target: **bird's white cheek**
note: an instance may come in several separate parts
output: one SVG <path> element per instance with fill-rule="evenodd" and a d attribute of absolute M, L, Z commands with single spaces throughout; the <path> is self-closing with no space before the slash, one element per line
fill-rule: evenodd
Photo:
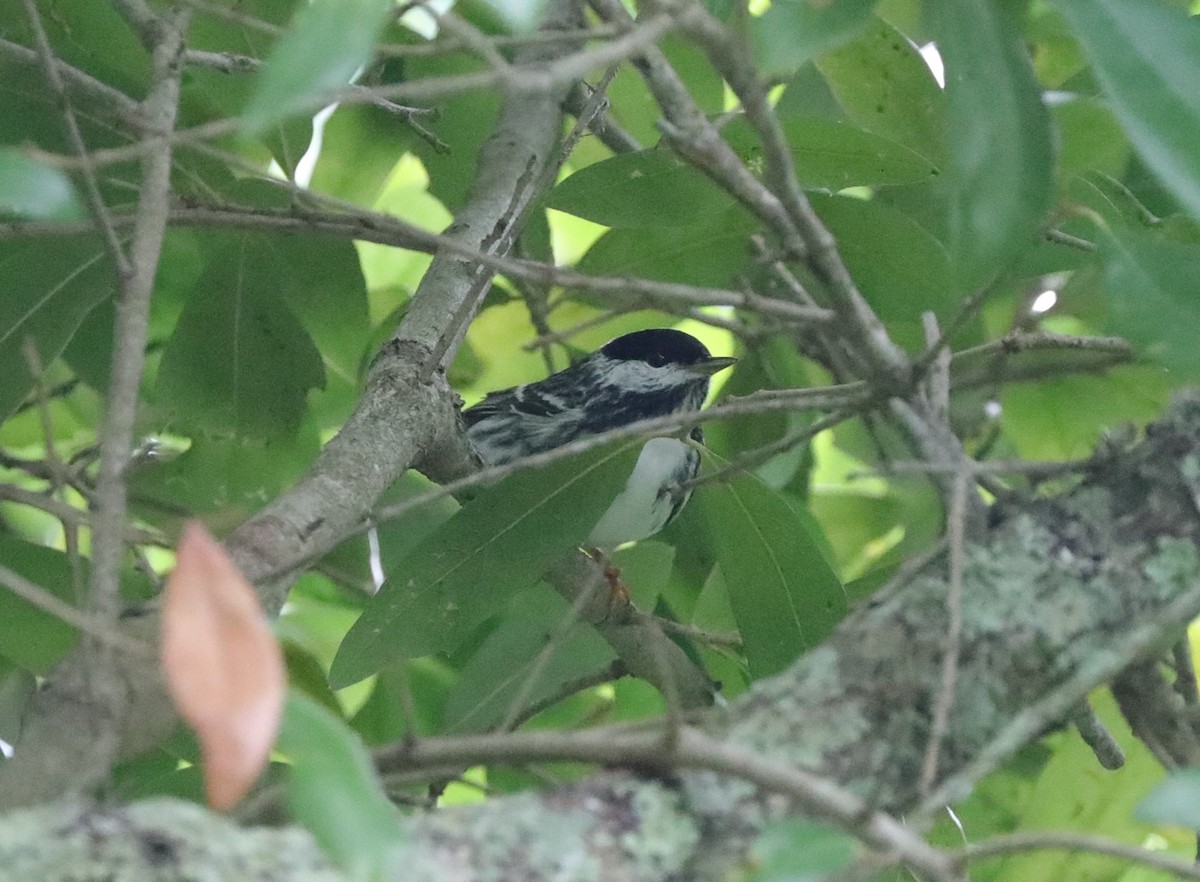
<path fill-rule="evenodd" d="M 611 369 L 609 376 L 605 378 L 607 383 L 635 392 L 657 391 L 675 386 L 683 386 L 694 380 L 694 376 L 673 365 L 668 365 L 654 369 L 644 363 L 636 361 L 616 363 Z"/>

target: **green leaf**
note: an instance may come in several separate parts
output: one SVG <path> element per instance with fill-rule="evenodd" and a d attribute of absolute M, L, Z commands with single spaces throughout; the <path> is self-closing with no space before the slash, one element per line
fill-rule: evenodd
<path fill-rule="evenodd" d="M 872 19 L 872 10 L 879 0 L 840 0 L 836 3 L 825 0 L 777 0 L 759 17 L 751 20 L 750 34 L 755 55 L 764 74 L 780 74 L 793 70 L 812 58 L 849 40 Z"/>
<path fill-rule="evenodd" d="M 540 470 L 519 472 L 484 490 L 427 539 L 391 574 L 346 636 L 333 663 L 330 678 L 336 688 L 359 681 L 390 662 L 453 649 L 478 625 L 501 609 L 512 593 L 533 583 L 556 559 L 583 541 L 630 474 L 643 442 L 633 441 L 566 458 Z"/>
<path fill-rule="evenodd" d="M 449 149 L 441 149 L 409 131 L 403 136 L 409 150 L 420 159 L 428 174 L 428 193 L 437 198 L 449 212 L 455 212 L 463 205 L 475 176 L 475 162 L 463 161 L 463 157 L 478 156 L 493 130 L 500 106 L 494 93 L 480 89 L 463 91 L 437 100 L 437 120 L 421 119 Z M 387 65 L 384 70 L 383 83 L 415 81 L 421 79 L 476 74 L 487 69 L 483 61 L 468 53 L 447 53 L 441 55 L 407 58 L 402 65 Z M 401 216 L 411 219 L 406 211 Z"/>
<path fill-rule="evenodd" d="M 1193 216 L 1200 217 L 1200 154 L 1195 147 L 1200 141 L 1200 91 L 1193 87 L 1200 79 L 1200 21 L 1183 10 L 1157 0 L 1055 0 L 1086 52 L 1094 71 L 1133 144 L 1149 168 Z"/>
<path fill-rule="evenodd" d="M 817 59 L 816 65 L 850 120 L 863 129 L 890 139 L 925 157 L 936 168 L 944 167 L 946 152 L 945 96 L 917 50 L 904 35 L 881 19 L 876 19 L 861 36 L 850 43 Z"/>
<path fill-rule="evenodd" d="M 788 389 L 806 386 L 812 382 L 807 370 L 808 364 L 798 353 L 791 343 L 781 338 L 764 339 L 740 354 L 738 363 L 727 376 L 721 388 L 721 400 L 767 389 Z M 732 459 L 741 453 L 778 440 L 786 433 L 811 424 L 813 417 L 807 413 L 771 413 L 745 414 L 735 420 L 719 420 L 705 426 L 706 444 L 715 453 L 725 459 Z M 797 445 L 754 467 L 754 473 L 770 486 L 778 490 L 800 475 L 802 483 L 813 458 L 808 445 Z"/>
<path fill-rule="evenodd" d="M 37 690 L 37 679 L 31 672 L 0 657 L 0 739 L 12 744 L 19 739 L 23 723 L 27 713 L 29 700 Z"/>
<path fill-rule="evenodd" d="M 886 322 L 911 321 L 928 309 L 942 313 L 957 306 L 949 258 L 944 246 L 931 234 L 903 213 L 877 201 L 812 194 L 810 201 L 837 241 L 842 257 L 863 294 Z"/>
<path fill-rule="evenodd" d="M 657 127 L 663 113 L 633 65 L 622 65 L 606 92 L 611 104 L 608 112 L 625 130 L 642 144 L 655 144 L 662 135 Z M 705 114 L 720 114 L 724 108 L 724 82 L 709 62 L 702 49 L 680 36 L 668 34 L 660 41 L 659 46 L 678 75 L 683 81 L 696 104 Z M 585 138 L 580 147 L 587 145 L 590 140 Z"/>
<path fill-rule="evenodd" d="M 293 434 L 305 413 L 307 391 L 326 382 L 320 353 L 285 299 L 291 268 L 277 260 L 259 236 L 229 236 L 211 258 L 164 349 L 154 393 L 187 432 L 216 434 L 225 433 L 267 438 Z"/>
<path fill-rule="evenodd" d="M 0 214 L 7 213 L 29 218 L 45 220 L 74 220 L 83 217 L 84 213 L 68 176 L 60 169 L 40 163 L 19 149 L 0 149 Z"/>
<path fill-rule="evenodd" d="M 1017 445 L 1020 455 L 1026 458 L 1049 460 L 1087 457 L 1111 428 L 1123 424 L 1145 424 L 1162 412 L 1170 397 L 1169 378 L 1161 368 L 1148 365 L 1133 365 L 1111 369 L 1101 376 L 1052 376 L 1035 383 L 1015 383 L 1004 385 L 1001 397 L 1005 435 Z"/>
<path fill-rule="evenodd" d="M 950 243 L 959 279 L 970 288 L 986 283 L 1020 251 L 1032 244 L 1053 196 L 1053 153 L 1048 115 L 1019 33 L 1004 11 L 987 0 L 941 0 L 932 7 L 937 41 L 945 62 L 950 140 Z"/>
<path fill-rule="evenodd" d="M 259 77 L 249 73 L 234 73 L 190 64 L 183 79 L 180 100 L 181 127 L 191 127 L 215 120 L 238 116 L 243 111 L 259 83 Z M 311 116 L 276 120 L 262 130 L 257 143 L 231 135 L 216 140 L 223 149 L 243 156 L 258 165 L 274 159 L 289 178 L 293 176 L 297 164 L 310 145 L 313 133 Z M 193 16 L 188 29 L 188 49 L 239 55 L 264 61 L 276 42 L 275 36 L 247 26 L 244 22 L 213 15 Z M 308 5 L 304 0 L 239 0 L 238 9 L 244 15 L 276 26 L 280 33 L 285 33 L 298 8 Z M 193 157 L 181 157 L 182 162 L 195 162 Z"/>
<path fill-rule="evenodd" d="M 1108 690 L 1096 689 L 1088 699 L 1101 723 L 1113 736 L 1127 759 L 1122 769 L 1100 770 L 1093 752 L 1074 731 L 1048 733 L 1043 742 L 1051 751 L 1049 759 L 1037 774 L 1032 786 L 1010 782 L 1009 788 L 985 790 L 978 802 L 972 797 L 967 800 L 972 817 L 961 819 L 969 835 L 978 835 L 983 842 L 989 835 L 988 823 L 995 824 L 997 813 L 1008 822 L 1006 832 L 1041 832 L 1055 829 L 1106 837 L 1138 848 L 1157 830 L 1134 820 L 1136 805 L 1163 776 L 1162 768 L 1141 742 L 1134 738 Z M 1039 850 L 1013 854 L 997 860 L 991 882 L 1028 882 L 1032 880 L 1131 880 L 1128 862 L 1110 856 L 1079 852 Z M 951 848 L 962 844 L 962 827 L 949 829 L 945 842 Z M 1164 875 L 1148 874 L 1141 882 L 1166 882 Z M 1194 854 L 1194 840 L 1188 848 Z"/>
<path fill-rule="evenodd" d="M 395 811 L 381 787 L 369 757 L 358 738 L 343 721 L 307 697 L 294 692 L 289 695 L 277 747 L 292 762 L 287 779 L 287 803 L 294 817 L 310 830 L 324 851 L 355 880 L 376 880 L 400 875 L 405 841 Z"/>
<path fill-rule="evenodd" d="M 34 673 L 43 674 L 64 656 L 76 641 L 76 630 L 58 618 L 12 593 L 7 586 L 0 582 L 0 654 Z M 47 593 L 71 605 L 75 603 L 70 562 L 64 553 L 42 546 L 24 542 L 0 533 L 0 558 L 6 566 L 35 584 L 44 588 Z"/>
<path fill-rule="evenodd" d="M 310 187 L 313 191 L 334 196 L 363 206 L 373 206 L 382 191 L 389 174 L 406 149 L 406 139 L 399 137 L 403 129 L 397 116 L 379 107 L 343 103 L 328 119 L 323 130 L 321 151 L 314 166 Z"/>
<path fill-rule="evenodd" d="M 551 193 L 547 205 L 611 227 L 677 226 L 696 223 L 696 219 L 727 211 L 735 200 L 713 186 L 703 174 L 666 151 L 654 149 L 615 156 L 582 169 L 559 184 Z M 831 118 L 789 115 L 782 123 L 800 182 L 806 187 L 837 190 L 854 185 L 877 186 L 922 182 L 937 174 L 937 169 L 917 153 L 893 141 Z M 762 161 L 755 130 L 740 116 L 725 126 L 722 133 L 742 159 L 752 166 Z"/>
<path fill-rule="evenodd" d="M 757 680 L 780 672 L 805 651 L 822 641 L 845 615 L 849 608 L 843 586 L 825 557 L 815 521 L 755 477 L 739 473 L 727 481 L 709 486 L 696 493 L 721 570 L 729 589 L 730 600 L 744 643 L 746 657 L 753 677 Z M 704 462 L 712 468 L 726 464 L 707 451 Z"/>
<path fill-rule="evenodd" d="M 547 206 L 612 227 L 647 227 L 663 225 L 675 226 L 694 223 L 696 217 L 725 210 L 732 204 L 732 197 L 717 189 L 701 173 L 666 150 L 651 149 L 617 155 L 575 172 L 551 190 L 546 199 Z"/>
<path fill-rule="evenodd" d="M 1119 176 L 1124 172 L 1130 155 L 1130 146 L 1119 121 L 1108 106 L 1097 101 L 1080 98 L 1075 98 L 1053 106 L 1052 111 L 1060 141 L 1059 165 L 1064 177 L 1075 174 L 1097 171 L 1108 175 Z"/>
<path fill-rule="evenodd" d="M 1178 825 L 1192 830 L 1200 829 L 1200 768 L 1192 767 L 1172 772 L 1167 779 L 1155 787 L 1135 808 L 1135 817 L 1144 822 Z"/>
<path fill-rule="evenodd" d="M 281 643 L 285 661 L 289 686 L 305 695 L 310 699 L 335 714 L 341 715 L 341 705 L 328 683 L 324 668 L 316 657 L 297 642 L 284 639 Z"/>
<path fill-rule="evenodd" d="M 686 226 L 612 229 L 596 242 L 579 263 L 582 272 L 605 275 L 629 275 L 702 286 L 724 286 L 745 269 L 749 258 L 748 236 L 757 226 L 738 206 L 709 219 Z"/>
<path fill-rule="evenodd" d="M 173 533 L 181 527 L 183 518 L 202 516 L 210 526 L 219 530 L 231 529 L 260 508 L 264 499 L 274 498 L 302 475 L 320 450 L 319 436 L 307 423 L 290 438 L 259 439 L 255 438 L 195 436 L 187 450 L 177 456 L 161 455 L 131 471 L 130 486 L 134 497 L 132 504 L 139 515 Z"/>
<path fill-rule="evenodd" d="M 277 43 L 242 116 L 241 125 L 244 133 L 251 135 L 259 134 L 274 122 L 298 113 L 316 111 L 315 101 L 330 91 L 350 82 L 355 72 L 370 60 L 375 40 L 393 6 L 391 0 L 315 0 L 297 13 L 293 26 Z"/>
<path fill-rule="evenodd" d="M 749 882 L 818 882 L 843 869 L 852 861 L 856 854 L 855 839 L 844 831 L 827 825 L 798 819 L 790 819 L 772 824 L 762 831 L 751 847 L 751 857 L 757 869 L 749 876 Z"/>
<path fill-rule="evenodd" d="M 1105 258 L 1104 291 L 1109 310 L 1107 329 L 1123 336 L 1139 347 L 1142 354 L 1167 367 L 1193 377 L 1200 372 L 1200 351 L 1195 344 L 1195 329 L 1200 318 L 1200 245 L 1177 243 L 1146 233 L 1114 228 L 1101 242 Z"/>
<path fill-rule="evenodd" d="M 442 710 L 449 689 L 453 687 L 454 675 L 444 663 L 435 659 L 417 659 L 382 668 L 376 676 L 370 696 L 350 722 L 368 745 L 376 746 L 395 742 L 403 738 L 414 738 L 444 730 Z M 413 732 L 408 727 L 409 712 L 414 716 L 417 731 Z"/>
<path fill-rule="evenodd" d="M 794 160 L 796 177 L 803 186 L 816 189 L 839 190 L 852 186 L 882 186 L 925 182 L 936 176 L 939 172 L 924 156 L 891 139 L 869 132 L 840 120 L 811 116 L 788 116 L 781 121 Z M 726 126 L 723 133 L 742 157 L 754 167 L 756 162 L 761 163 L 756 135 L 744 118 L 738 118 Z"/>
<path fill-rule="evenodd" d="M 20 243 L 0 243 L 0 358 L 0 421 L 10 416 L 33 387 L 33 379 L 22 350 L 26 340 L 34 342 L 41 365 L 48 367 L 59 355 L 90 311 L 99 303 L 115 293 L 116 279 L 106 248 L 97 237 L 69 237 Z"/>
<path fill-rule="evenodd" d="M 563 685 L 600 670 L 614 659 L 613 651 L 592 627 L 573 614 L 569 604 L 544 585 L 513 596 L 504 615 L 463 667 L 458 681 L 446 698 L 446 730 L 452 732 L 483 732 L 504 722 L 517 699 L 523 698 L 519 711 L 559 694 Z M 546 659 L 541 657 L 552 635 L 555 642 Z"/>

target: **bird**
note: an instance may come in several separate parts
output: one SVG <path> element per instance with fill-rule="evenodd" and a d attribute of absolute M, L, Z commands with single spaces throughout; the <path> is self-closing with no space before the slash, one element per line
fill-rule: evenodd
<path fill-rule="evenodd" d="M 737 362 L 735 358 L 712 355 L 696 337 L 673 328 L 654 328 L 621 335 L 573 365 L 542 380 L 488 393 L 482 401 L 462 412 L 469 442 L 485 466 L 501 465 L 646 419 L 699 410 L 707 395 L 712 376 Z M 689 489 L 676 490 L 699 473 L 700 455 L 696 447 L 677 437 L 663 436 L 646 441 L 626 483 L 589 534 L 586 545 L 605 550 L 655 535 L 678 514 L 691 496 Z M 698 425 L 687 433 L 691 440 L 703 444 L 703 432 Z"/>

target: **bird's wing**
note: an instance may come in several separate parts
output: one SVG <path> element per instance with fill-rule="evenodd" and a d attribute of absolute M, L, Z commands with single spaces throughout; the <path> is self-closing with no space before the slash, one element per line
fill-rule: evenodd
<path fill-rule="evenodd" d="M 490 393 L 480 402 L 462 413 L 467 426 L 470 427 L 490 417 L 508 413 L 547 418 L 569 416 L 579 410 L 579 406 L 558 395 L 540 390 L 537 384 L 528 384 Z"/>

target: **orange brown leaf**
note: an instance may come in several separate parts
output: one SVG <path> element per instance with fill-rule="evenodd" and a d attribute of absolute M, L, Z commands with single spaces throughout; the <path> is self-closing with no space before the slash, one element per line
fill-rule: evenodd
<path fill-rule="evenodd" d="M 176 567 L 167 581 L 162 620 L 162 660 L 170 693 L 178 711 L 196 733 L 202 751 L 207 799 L 214 808 L 228 809 L 249 789 L 266 765 L 278 728 L 286 688 L 286 673 L 280 649 L 251 586 L 201 523 L 188 523 L 178 546 Z"/>

